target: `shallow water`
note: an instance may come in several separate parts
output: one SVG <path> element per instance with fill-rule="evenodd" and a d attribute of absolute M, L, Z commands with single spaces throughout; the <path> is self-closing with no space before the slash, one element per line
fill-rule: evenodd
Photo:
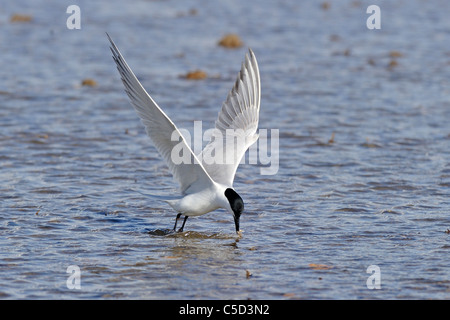
<path fill-rule="evenodd" d="M 71 2 L 23 1 L 7 2 L 0 11 L 1 66 L 0 71 L 0 268 L 1 272 L 0 297 L 11 299 L 87 299 L 91 298 L 160 299 L 450 299 L 450 126 L 450 26 L 448 1 L 377 1 L 381 9 L 381 30 L 366 29 L 368 1 L 341 1 L 325 7 L 314 1 L 297 2 L 275 1 L 211 3 L 195 1 L 140 1 L 121 3 L 78 1 Z M 233 83 L 247 47 L 253 48 L 260 66 L 262 86 L 260 129 L 279 129 L 279 169 L 277 175 L 261 175 L 259 166 L 244 164 L 237 171 L 235 186 L 247 205 L 241 220 L 242 237 L 235 236 L 233 218 L 221 210 L 188 220 L 183 233 L 170 233 L 176 213 L 162 200 L 175 197 L 177 187 L 164 163 L 157 154 L 126 97 L 108 47 L 105 31 L 110 34 L 145 87 L 179 127 L 193 129 L 193 120 L 204 120 L 203 129 L 212 126 L 221 104 Z M 67 8 L 71 3 L 81 6 L 81 30 L 66 29 Z M 231 31 L 239 34 L 246 45 L 234 50 L 216 46 L 220 38 Z M 367 288 L 368 266 L 380 267 L 381 290 Z M 81 289 L 68 289 L 68 266 L 79 266 Z M 201 81 L 189 81 L 180 76 L 196 69 L 204 70 L 210 77 Z M 32 22 L 9 22 L 14 13 L 31 15 Z M 95 79 L 97 87 L 80 86 L 85 78 Z"/>

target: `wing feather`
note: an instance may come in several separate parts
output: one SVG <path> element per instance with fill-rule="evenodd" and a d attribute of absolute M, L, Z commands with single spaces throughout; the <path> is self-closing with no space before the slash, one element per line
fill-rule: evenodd
<path fill-rule="evenodd" d="M 119 50 L 108 34 L 107 35 L 111 44 L 110 48 L 126 92 L 134 108 L 145 127 L 148 135 L 153 142 L 156 148 L 165 160 L 175 179 L 180 185 L 181 192 L 184 194 L 192 193 L 211 186 L 214 183 L 187 143 L 178 129 L 175 125 L 145 90 L 121 54 Z M 180 143 L 182 144 L 182 150 L 188 150 L 190 153 L 189 162 L 187 163 L 172 160 L 172 149 Z M 172 135 L 175 131 L 180 139 L 172 142 Z"/>
<path fill-rule="evenodd" d="M 260 104 L 260 79 L 257 61 L 253 51 L 249 48 L 249 53 L 245 55 L 245 60 L 242 65 L 236 81 L 223 104 L 216 121 L 215 128 L 210 141 L 206 146 L 199 157 L 202 161 L 203 166 L 214 181 L 225 185 L 231 188 L 233 183 L 235 174 L 238 166 L 247 149 L 258 139 L 257 128 L 258 128 Z M 222 164 L 217 162 L 213 163 L 207 163 L 204 158 L 214 153 L 214 151 L 222 157 Z M 227 150 L 231 151 L 231 157 Z"/>

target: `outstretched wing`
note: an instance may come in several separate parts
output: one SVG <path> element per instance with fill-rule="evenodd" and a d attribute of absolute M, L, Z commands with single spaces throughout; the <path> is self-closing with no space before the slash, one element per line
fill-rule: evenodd
<path fill-rule="evenodd" d="M 212 179 L 217 182 L 232 188 L 232 186 L 235 174 L 238 166 L 247 149 L 258 139 L 257 131 L 259 118 L 260 100 L 260 79 L 257 61 L 253 51 L 249 48 L 249 52 L 246 56 L 234 86 L 228 95 L 219 113 L 211 139 L 198 157 L 202 160 L 202 164 Z"/>
<path fill-rule="evenodd" d="M 148 135 L 151 139 L 159 153 L 161 154 L 172 173 L 175 180 L 179 182 L 181 191 L 184 194 L 192 193 L 211 186 L 213 182 L 211 178 L 196 157 L 176 126 L 149 95 L 139 81 L 124 59 L 119 50 L 108 34 L 107 35 L 111 45 L 111 50 L 127 94 L 130 99 L 133 106 L 145 127 Z M 172 153 L 175 148 L 189 152 L 189 161 L 180 161 L 181 158 L 173 159 Z M 173 133 L 177 140 L 172 141 Z"/>

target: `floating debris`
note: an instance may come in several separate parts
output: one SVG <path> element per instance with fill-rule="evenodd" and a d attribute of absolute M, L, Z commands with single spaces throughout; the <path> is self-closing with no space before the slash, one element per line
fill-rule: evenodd
<path fill-rule="evenodd" d="M 248 280 L 251 276 L 252 278 L 252 273 L 248 270 L 246 270 L 246 277 Z"/>
<path fill-rule="evenodd" d="M 401 52 L 397 51 L 390 51 L 389 56 L 392 58 L 396 58 L 403 57 L 403 54 Z"/>
<path fill-rule="evenodd" d="M 41 134 L 35 134 L 35 137 L 41 139 L 48 139 L 49 137 L 49 135 L 45 133 Z"/>
<path fill-rule="evenodd" d="M 330 7 L 330 3 L 328 2 L 325 2 L 321 3 L 321 8 L 324 10 L 328 10 Z"/>
<path fill-rule="evenodd" d="M 184 78 L 190 80 L 201 80 L 207 78 L 207 73 L 201 70 L 196 70 L 194 71 L 188 72 L 185 76 L 184 74 Z"/>
<path fill-rule="evenodd" d="M 398 64 L 397 60 L 393 59 L 389 62 L 388 67 L 388 69 L 392 70 L 393 69 L 398 66 Z"/>
<path fill-rule="evenodd" d="M 347 56 L 347 57 L 351 55 L 351 50 L 348 48 L 342 51 L 335 51 L 331 54 L 334 56 Z"/>
<path fill-rule="evenodd" d="M 318 264 L 313 263 L 309 264 L 309 267 L 314 270 L 328 270 L 332 268 L 333 267 L 328 265 L 322 264 Z"/>
<path fill-rule="evenodd" d="M 333 144 L 335 141 L 335 133 L 333 132 L 330 139 L 328 140 L 328 144 Z"/>
<path fill-rule="evenodd" d="M 219 45 L 228 48 L 238 48 L 242 46 L 243 44 L 240 38 L 237 34 L 226 34 L 218 43 Z"/>
<path fill-rule="evenodd" d="M 198 10 L 194 8 L 191 9 L 187 12 L 181 11 L 176 14 L 177 17 L 194 16 L 196 16 L 198 14 Z"/>
<path fill-rule="evenodd" d="M 330 34 L 329 40 L 333 42 L 337 42 L 341 41 L 341 37 L 339 35 L 333 34 L 331 36 Z"/>
<path fill-rule="evenodd" d="M 363 142 L 362 147 L 371 148 L 381 148 L 381 146 L 377 144 L 370 141 L 369 138 L 366 138 L 366 143 L 364 143 Z"/>
<path fill-rule="evenodd" d="M 83 80 L 81 84 L 83 86 L 97 86 L 97 82 L 94 80 L 90 78 L 87 78 Z"/>
<path fill-rule="evenodd" d="M 31 15 L 21 14 L 13 14 L 10 18 L 10 22 L 13 23 L 21 23 L 30 22 L 32 21 L 32 17 Z"/>

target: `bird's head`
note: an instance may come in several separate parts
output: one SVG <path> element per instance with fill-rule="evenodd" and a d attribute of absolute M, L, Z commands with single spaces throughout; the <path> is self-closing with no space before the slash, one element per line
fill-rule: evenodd
<path fill-rule="evenodd" d="M 239 223 L 241 214 L 244 210 L 244 203 L 242 199 L 233 189 L 229 188 L 227 188 L 224 193 L 228 201 L 230 206 L 231 212 L 233 215 L 237 234 L 239 231 Z"/>

